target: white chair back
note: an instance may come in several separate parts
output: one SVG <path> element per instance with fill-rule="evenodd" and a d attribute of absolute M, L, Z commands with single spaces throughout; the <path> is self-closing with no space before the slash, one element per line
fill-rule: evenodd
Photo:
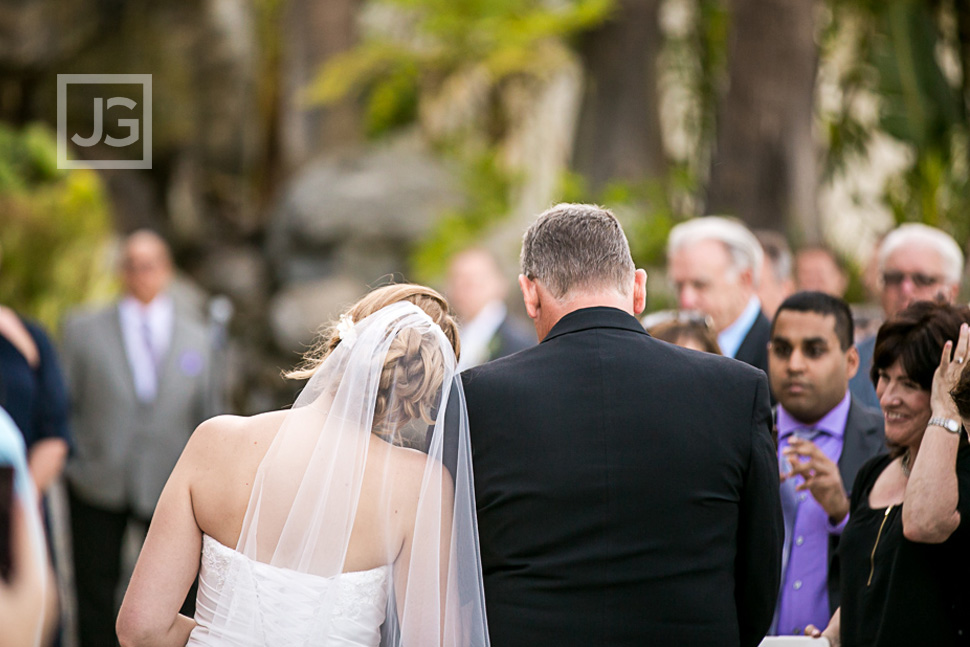
<path fill-rule="evenodd" d="M 826 638 L 813 638 L 805 636 L 768 636 L 760 643 L 759 647 L 830 647 L 830 641 Z"/>

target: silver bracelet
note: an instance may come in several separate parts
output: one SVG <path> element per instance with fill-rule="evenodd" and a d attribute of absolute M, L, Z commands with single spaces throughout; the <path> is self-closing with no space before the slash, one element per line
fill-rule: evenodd
<path fill-rule="evenodd" d="M 949 432 L 956 434 L 960 433 L 962 426 L 960 422 L 953 419 L 942 417 L 933 417 L 928 421 L 928 426 L 938 426 L 943 428 Z"/>

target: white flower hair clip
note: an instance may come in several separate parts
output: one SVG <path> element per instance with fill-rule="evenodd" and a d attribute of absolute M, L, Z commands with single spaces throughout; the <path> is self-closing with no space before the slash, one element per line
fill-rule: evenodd
<path fill-rule="evenodd" d="M 357 333 L 354 321 L 350 315 L 346 314 L 342 314 L 339 319 L 338 323 L 336 327 L 336 331 L 341 343 L 346 343 L 348 348 L 356 342 L 357 338 Z"/>

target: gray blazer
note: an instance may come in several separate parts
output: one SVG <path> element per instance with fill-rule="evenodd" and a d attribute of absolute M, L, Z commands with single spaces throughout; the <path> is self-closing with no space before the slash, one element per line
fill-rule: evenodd
<path fill-rule="evenodd" d="M 124 345 L 119 310 L 116 304 L 101 310 L 77 316 L 68 321 L 64 328 L 63 360 L 72 406 L 71 420 L 76 437 L 77 447 L 66 468 L 66 475 L 75 493 L 93 505 L 116 510 L 130 509 L 138 516 L 150 518 L 162 489 L 194 428 L 212 413 L 210 344 L 204 324 L 188 316 L 176 305 L 170 349 L 163 361 L 155 402 L 145 404 L 138 400 Z"/>

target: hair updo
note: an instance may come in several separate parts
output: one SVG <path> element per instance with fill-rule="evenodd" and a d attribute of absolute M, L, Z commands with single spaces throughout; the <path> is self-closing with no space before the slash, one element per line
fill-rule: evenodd
<path fill-rule="evenodd" d="M 414 420 L 422 420 L 432 425 L 437 412 L 445 369 L 445 360 L 434 337 L 410 328 L 400 332 L 389 346 L 380 378 L 372 431 L 387 440 L 394 440 L 400 427 Z M 454 350 L 456 361 L 460 354 L 460 344 L 457 325 L 443 296 L 431 288 L 414 284 L 395 284 L 378 288 L 367 294 L 344 313 L 356 323 L 387 306 L 401 302 L 409 302 L 420 308 L 441 328 Z M 292 379 L 306 379 L 311 377 L 341 342 L 336 322 L 332 322 L 324 331 L 319 340 L 305 355 L 302 365 L 285 375 Z"/>

